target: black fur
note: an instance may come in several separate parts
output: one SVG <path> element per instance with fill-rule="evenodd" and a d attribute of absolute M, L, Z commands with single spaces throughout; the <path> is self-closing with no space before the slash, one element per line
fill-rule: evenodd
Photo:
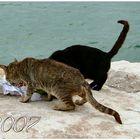
<path fill-rule="evenodd" d="M 100 90 L 105 82 L 107 78 L 107 74 L 110 68 L 111 60 L 112 57 L 117 54 L 117 53 L 119 49 L 122 45 L 126 37 L 127 33 L 129 29 L 129 25 L 127 21 L 121 20 L 117 22 L 120 23 L 124 25 L 123 29 L 113 47 L 109 52 L 104 52 L 96 48 L 80 45 L 74 45 L 63 50 L 60 50 L 53 53 L 49 58 L 57 61 L 62 62 L 66 64 L 76 68 L 80 70 L 80 72 L 85 76 L 83 77 L 88 78 L 94 80 L 90 85 L 92 89 L 96 90 Z"/>

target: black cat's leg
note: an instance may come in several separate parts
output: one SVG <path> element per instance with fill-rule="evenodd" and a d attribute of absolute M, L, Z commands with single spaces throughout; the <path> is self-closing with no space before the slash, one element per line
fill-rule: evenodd
<path fill-rule="evenodd" d="M 97 87 L 97 83 L 95 79 L 91 84 L 90 82 L 90 87 L 94 90 L 95 87 Z"/>
<path fill-rule="evenodd" d="M 97 90 L 97 91 L 101 90 L 102 86 L 103 86 L 107 79 L 107 74 L 105 74 L 99 79 L 95 79 L 94 82 L 91 83 L 90 86 L 93 90 Z"/>

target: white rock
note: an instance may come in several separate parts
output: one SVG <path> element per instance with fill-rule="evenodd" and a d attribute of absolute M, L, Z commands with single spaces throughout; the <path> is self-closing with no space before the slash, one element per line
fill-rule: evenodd
<path fill-rule="evenodd" d="M 140 63 L 131 63 L 127 61 L 122 60 L 124 61 L 112 62 L 110 72 L 109 70 L 108 79 L 106 82 L 106 86 L 107 84 L 108 86 L 113 87 L 117 89 L 129 92 L 139 92 L 140 90 Z"/>
<path fill-rule="evenodd" d="M 108 115 L 101 113 L 95 109 L 88 103 L 82 106 L 77 106 L 75 111 L 64 112 L 52 110 L 52 106 L 59 101 L 55 100 L 51 102 L 39 101 L 27 103 L 20 103 L 18 100 L 19 96 L 4 96 L 2 93 L 0 96 L 0 115 L 1 119 L 0 124 L 1 126 L 4 119 L 10 115 L 12 115 L 16 120 L 22 116 L 27 116 L 28 118 L 32 116 L 40 116 L 41 120 L 27 132 L 26 131 L 26 126 L 22 132 L 17 133 L 12 130 L 6 133 L 0 132 L 0 138 L 61 138 L 140 138 L 140 94 L 139 89 L 140 81 L 139 83 L 140 69 L 140 63 L 130 63 L 126 61 L 120 61 L 118 62 L 113 62 L 112 67 L 110 71 L 108 80 L 101 91 L 93 91 L 93 96 L 101 103 L 107 106 L 112 108 L 120 113 L 123 123 L 124 124 L 120 125 L 114 120 L 114 118 Z M 18 128 L 23 124 L 21 119 L 17 124 Z M 7 120 L 6 124 L 10 124 L 10 120 Z M 110 87 L 113 83 L 114 88 Z M 129 82 L 126 81 L 129 80 Z"/>

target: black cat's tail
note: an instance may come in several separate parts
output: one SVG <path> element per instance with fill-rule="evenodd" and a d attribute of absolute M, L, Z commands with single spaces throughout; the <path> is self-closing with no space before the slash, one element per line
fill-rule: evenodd
<path fill-rule="evenodd" d="M 112 49 L 108 52 L 108 56 L 110 59 L 115 55 L 116 55 L 118 51 L 121 47 L 124 42 L 125 39 L 129 30 L 129 23 L 127 21 L 123 20 L 119 20 L 118 23 L 125 25 L 124 26 L 122 31 L 119 36 Z"/>

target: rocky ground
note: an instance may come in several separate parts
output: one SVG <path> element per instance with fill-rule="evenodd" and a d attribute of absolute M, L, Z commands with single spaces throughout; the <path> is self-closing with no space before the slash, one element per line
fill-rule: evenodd
<path fill-rule="evenodd" d="M 24 104 L 19 102 L 19 96 L 5 96 L 2 94 L 0 94 L 0 128 L 1 126 L 0 134 L 0 138 L 140 138 L 140 63 L 130 63 L 126 61 L 120 61 L 116 62 L 113 62 L 109 75 L 108 79 L 102 90 L 99 92 L 93 90 L 93 96 L 101 103 L 116 110 L 120 113 L 123 123 L 122 125 L 118 124 L 114 119 L 114 118 L 108 115 L 103 114 L 96 110 L 88 103 L 82 106 L 77 106 L 75 111 L 65 112 L 61 112 L 52 110 L 52 106 L 58 101 L 56 100 L 50 102 L 40 101 L 36 101 Z M 11 120 L 5 118 L 12 116 L 16 120 L 23 116 L 27 117 L 28 122 L 25 128 L 20 132 L 15 132 L 11 127 L 11 130 L 7 132 L 2 131 L 8 129 L 11 125 Z M 36 119 L 29 120 L 29 118 L 34 116 L 41 117 L 38 123 L 30 128 L 29 129 L 30 124 L 34 122 Z M 19 129 L 23 126 L 23 122 L 24 118 L 21 118 L 13 127 L 17 125 L 17 129 Z M 3 71 L 0 71 L 0 74 L 3 75 Z M 28 132 L 25 131 L 28 129 Z"/>

